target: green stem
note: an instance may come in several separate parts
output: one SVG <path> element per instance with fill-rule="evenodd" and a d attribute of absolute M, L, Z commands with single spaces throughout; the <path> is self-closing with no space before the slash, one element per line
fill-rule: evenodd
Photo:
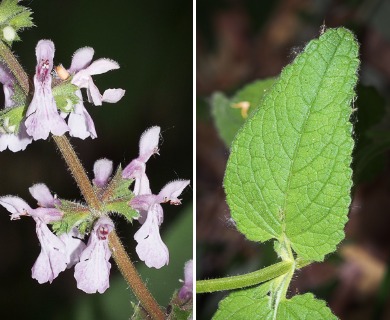
<path fill-rule="evenodd" d="M 257 271 L 242 275 L 235 276 L 216 279 L 204 280 L 196 281 L 196 293 L 202 293 L 218 291 L 237 289 L 255 285 L 278 277 L 289 272 L 294 264 L 289 261 L 283 261 L 270 266 Z"/>

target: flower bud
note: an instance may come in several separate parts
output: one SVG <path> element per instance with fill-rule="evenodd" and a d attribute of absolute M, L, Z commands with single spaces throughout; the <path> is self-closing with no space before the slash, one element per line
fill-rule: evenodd
<path fill-rule="evenodd" d="M 11 42 L 15 40 L 16 36 L 16 31 L 10 26 L 6 26 L 3 30 L 3 36 L 5 40 Z"/>

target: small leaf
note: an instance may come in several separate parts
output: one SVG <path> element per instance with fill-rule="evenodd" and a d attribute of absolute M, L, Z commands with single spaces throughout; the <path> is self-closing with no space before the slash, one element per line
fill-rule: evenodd
<path fill-rule="evenodd" d="M 284 299 L 279 303 L 279 307 L 276 311 L 272 308 L 271 297 L 268 295 L 271 290 L 273 280 L 269 282 L 251 289 L 240 290 L 232 293 L 220 302 L 218 310 L 212 319 L 217 320 L 241 319 L 266 320 L 293 320 L 297 319 L 314 320 L 328 320 L 337 319 L 326 305 L 324 301 L 316 299 L 312 294 L 297 295 L 290 299 Z"/>
<path fill-rule="evenodd" d="M 178 290 L 175 290 L 174 294 L 173 295 L 167 308 L 167 320 L 186 320 L 190 318 L 192 314 L 193 308 L 193 299 L 190 299 L 186 301 L 181 300 L 178 296 Z"/>
<path fill-rule="evenodd" d="M 58 109 L 59 109 L 63 112 L 68 113 L 72 111 L 73 110 L 73 106 L 77 104 L 79 101 L 79 99 L 75 93 L 79 88 L 71 83 L 70 80 L 67 80 L 54 87 L 52 91 Z"/>
<path fill-rule="evenodd" d="M 19 0 L 3 0 L 0 4 L 0 39 L 5 42 L 11 45 L 13 41 L 21 40 L 17 33 L 25 28 L 28 28 L 34 26 L 31 16 L 31 11 L 27 8 L 18 4 Z"/>
<path fill-rule="evenodd" d="M 52 226 L 53 230 L 57 235 L 61 235 L 62 233 L 66 233 L 70 232 L 73 227 L 83 225 L 83 227 L 78 229 L 82 235 L 86 232 L 90 225 L 89 221 L 92 222 L 91 212 L 90 212 L 89 208 L 81 204 L 74 202 L 65 200 L 61 200 L 61 205 L 57 208 L 64 213 L 62 219 L 53 223 Z"/>
<path fill-rule="evenodd" d="M 139 213 L 130 207 L 129 204 L 130 200 L 134 197 L 133 193 L 129 189 L 130 185 L 132 184 L 133 180 L 125 179 L 122 178 L 122 169 L 120 164 L 115 174 L 101 196 L 103 203 L 105 203 L 105 211 L 110 212 L 114 212 L 118 213 L 122 215 L 130 222 L 139 217 Z"/>
<path fill-rule="evenodd" d="M 167 320 L 185 320 L 189 319 L 192 313 L 192 311 L 188 310 L 184 310 L 177 306 L 178 305 L 173 305 L 171 311 L 171 312 L 168 317 Z"/>
<path fill-rule="evenodd" d="M 117 200 L 110 202 L 105 205 L 105 211 L 110 212 L 114 212 L 118 213 L 122 215 L 130 222 L 131 222 L 139 217 L 139 213 L 133 209 L 129 206 L 129 200 L 125 200 L 119 201 L 120 200 Z"/>
<path fill-rule="evenodd" d="M 265 241 L 272 238 L 279 239 L 286 237 L 295 252 L 302 258 L 318 261 L 323 261 L 325 255 L 335 250 L 337 245 L 344 237 L 343 227 L 346 221 L 350 202 L 352 149 L 354 144 L 351 136 L 352 125 L 349 121 L 352 109 L 351 105 L 357 80 L 358 58 L 358 45 L 352 33 L 344 28 L 328 29 L 319 39 L 311 41 L 293 63 L 283 70 L 279 79 L 271 88 L 254 115 L 246 122 L 233 143 L 224 181 L 228 203 L 239 230 L 253 241 Z"/>
<path fill-rule="evenodd" d="M 131 196 L 130 201 L 133 196 L 132 192 L 129 189 L 130 185 L 132 184 L 133 180 L 129 179 L 123 179 L 122 176 L 122 171 L 121 165 L 119 165 L 117 171 L 104 191 L 102 197 L 102 201 L 106 201 L 121 198 L 127 197 Z"/>
<path fill-rule="evenodd" d="M 240 110 L 232 107 L 238 104 L 247 103 L 249 107 L 248 114 L 249 118 L 252 115 L 258 106 L 267 90 L 272 86 L 275 81 L 274 77 L 268 79 L 258 80 L 246 86 L 241 90 L 237 92 L 233 98 L 229 99 L 222 93 L 218 92 L 212 95 L 211 101 L 212 111 L 216 126 L 221 137 L 225 143 L 226 146 L 229 147 L 241 126 L 243 125 L 246 120 L 242 115 Z"/>
<path fill-rule="evenodd" d="M 19 131 L 19 127 L 25 113 L 25 106 L 20 106 L 16 107 L 13 107 L 4 109 L 0 114 L 0 123 L 6 131 L 10 128 L 14 128 L 9 132 L 13 133 L 17 133 Z"/>
<path fill-rule="evenodd" d="M 140 304 L 136 304 L 130 301 L 132 306 L 134 310 L 134 312 L 132 316 L 131 315 L 131 320 L 143 320 L 147 318 L 148 316 L 148 315 L 145 311 L 141 306 Z"/>

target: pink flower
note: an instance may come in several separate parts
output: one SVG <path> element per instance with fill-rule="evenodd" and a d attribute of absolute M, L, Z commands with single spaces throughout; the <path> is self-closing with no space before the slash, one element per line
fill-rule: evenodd
<path fill-rule="evenodd" d="M 93 169 L 95 177 L 92 181 L 94 185 L 100 188 L 102 188 L 106 187 L 112 173 L 113 169 L 113 162 L 110 160 L 104 158 L 97 160 L 94 164 L 94 165 Z"/>
<path fill-rule="evenodd" d="M 76 137 L 84 140 L 88 137 L 91 137 L 93 139 L 97 137 L 95 126 L 93 120 L 89 114 L 84 106 L 83 101 L 82 95 L 80 90 L 78 90 L 74 93 L 79 97 L 79 101 L 74 107 L 73 111 L 69 113 L 68 124 L 70 130 L 69 132 L 70 136 Z"/>
<path fill-rule="evenodd" d="M 3 85 L 4 96 L 5 108 L 12 107 L 14 104 L 12 97 L 14 93 L 14 78 L 11 73 L 6 66 L 2 63 L 0 63 L 0 81 Z"/>
<path fill-rule="evenodd" d="M 54 135 L 60 136 L 69 130 L 69 129 L 65 122 L 59 114 L 57 108 L 52 92 L 51 85 L 52 79 L 50 73 L 53 67 L 54 50 L 55 51 L 53 42 L 49 40 L 40 40 L 37 45 L 36 50 L 37 63 L 36 70 L 34 77 L 34 95 L 27 111 L 25 124 L 27 129 L 27 133 L 35 140 L 48 138 L 50 132 Z"/>
<path fill-rule="evenodd" d="M 86 247 L 86 245 L 81 241 L 82 237 L 76 227 L 74 227 L 69 233 L 65 233 L 59 236 L 59 239 L 64 242 L 66 251 L 67 270 L 73 266 L 80 261 L 80 257 L 82 253 Z"/>
<path fill-rule="evenodd" d="M 165 265 L 167 265 L 169 261 L 169 253 L 168 249 L 161 239 L 159 231 L 159 227 L 163 221 L 163 210 L 160 204 L 168 202 L 175 205 L 179 205 L 181 203 L 178 197 L 190 182 L 189 180 L 177 180 L 169 183 L 162 189 L 158 195 L 148 194 L 135 196 L 130 202 L 130 206 L 134 209 L 140 211 L 141 215 L 143 211 L 148 213 L 145 221 L 141 227 L 134 236 L 134 238 L 137 242 L 136 251 L 140 259 L 149 267 L 153 267 L 158 269 Z"/>
<path fill-rule="evenodd" d="M 20 219 L 21 216 L 32 216 L 36 223 L 36 231 L 41 247 L 41 251 L 37 259 L 32 268 L 32 278 L 36 279 L 39 283 L 51 282 L 57 277 L 60 272 L 73 265 L 78 261 L 78 258 L 85 245 L 81 240 L 76 238 L 77 236 L 74 230 L 67 234 L 58 237 L 51 232 L 46 224 L 62 219 L 62 212 L 58 210 L 55 206 L 59 204 L 59 200 L 52 195 L 46 185 L 42 184 L 36 184 L 29 189 L 30 193 L 38 202 L 39 207 L 33 210 L 25 201 L 20 198 L 12 196 L 0 197 L 0 204 L 8 210 L 11 214 L 11 220 Z"/>
<path fill-rule="evenodd" d="M 36 222 L 36 231 L 41 247 L 41 251 L 37 259 L 32 268 L 32 278 L 36 279 L 41 284 L 47 282 L 52 282 L 57 277 L 59 273 L 65 270 L 67 266 L 67 260 L 66 247 L 63 241 L 62 241 L 50 231 L 46 224 L 39 218 L 33 218 Z"/>
<path fill-rule="evenodd" d="M 193 292 L 193 260 L 190 260 L 185 263 L 184 270 L 184 283 L 178 294 L 179 298 L 182 300 L 187 300 L 192 298 Z"/>
<path fill-rule="evenodd" d="M 21 121 L 19 128 L 19 130 L 17 134 L 13 133 L 0 133 L 0 151 L 3 151 L 8 148 L 10 151 L 15 152 L 21 151 L 26 149 L 27 145 L 28 145 L 32 142 L 32 138 L 27 134 L 25 124 Z M 7 126 L 7 130 L 10 131 L 14 128 Z"/>
<path fill-rule="evenodd" d="M 54 198 L 45 184 L 36 184 L 29 188 L 31 194 L 38 202 L 38 208 L 33 209 L 22 199 L 18 197 L 12 196 L 6 196 L 0 197 L 0 204 L 5 208 L 11 213 L 11 220 L 18 220 L 22 216 L 30 216 L 39 219 L 46 224 L 56 221 L 59 221 L 62 217 L 62 212 L 55 207 L 55 206 L 59 204 L 59 200 Z"/>
<path fill-rule="evenodd" d="M 136 195 L 151 194 L 148 178 L 146 174 L 146 163 L 153 154 L 158 154 L 158 145 L 160 134 L 160 127 L 155 126 L 146 130 L 142 135 L 140 139 L 139 146 L 139 157 L 131 161 L 129 165 L 123 170 L 122 177 L 125 179 L 135 179 L 135 183 L 133 193 Z"/>
<path fill-rule="evenodd" d="M 93 47 L 85 47 L 79 49 L 74 53 L 70 67 L 67 71 L 74 76 L 70 82 L 80 88 L 86 88 L 89 102 L 91 102 L 95 105 L 102 105 L 102 102 L 114 103 L 118 101 L 123 97 L 125 90 L 121 89 L 107 89 L 102 96 L 94 83 L 91 76 L 97 74 L 104 73 L 110 70 L 119 68 L 119 65 L 114 61 L 107 59 L 100 59 L 91 63 L 94 53 Z M 86 109 L 83 102 L 81 90 L 77 90 L 75 94 L 79 97 L 79 101 L 74 107 L 73 111 L 69 113 L 68 125 L 70 129 L 70 135 L 76 137 L 83 139 L 90 137 L 94 139 L 97 135 L 93 121 Z"/>
<path fill-rule="evenodd" d="M 75 265 L 75 273 L 74 275 L 77 282 L 77 287 L 87 293 L 93 293 L 98 292 L 103 294 L 109 286 L 109 276 L 111 265 L 109 262 L 111 255 L 108 245 L 108 235 L 113 230 L 114 226 L 111 220 L 106 217 L 101 217 L 96 223 L 90 236 L 87 247 L 82 253 L 80 257 L 80 262 Z"/>
<path fill-rule="evenodd" d="M 121 89 L 108 89 L 104 91 L 103 95 L 101 95 L 99 90 L 94 83 L 92 79 L 92 75 L 102 74 L 115 69 L 119 69 L 119 64 L 112 60 L 104 58 L 99 59 L 91 63 L 94 52 L 92 48 L 88 47 L 84 47 L 76 51 L 74 54 L 69 72 L 75 74 L 71 82 L 80 88 L 86 88 L 89 102 L 90 102 L 97 106 L 102 105 L 102 102 L 116 103 L 118 101 L 124 96 L 125 90 Z"/>
<path fill-rule="evenodd" d="M 0 151 L 3 151 L 8 148 L 10 150 L 14 152 L 20 151 L 25 149 L 27 145 L 31 143 L 32 139 L 27 134 L 26 129 L 24 123 L 20 123 L 19 128 L 14 125 L 9 125 L 10 122 L 4 121 L 3 126 L 4 132 L 0 132 Z M 5 109 L 9 109 L 14 106 L 14 102 L 12 98 L 14 94 L 14 78 L 11 74 L 9 70 L 0 62 L 0 81 L 3 85 L 4 99 L 5 105 Z"/>
<path fill-rule="evenodd" d="M 83 139 L 84 139 L 90 136 L 93 139 L 97 137 L 96 130 L 92 119 L 84 106 L 81 90 L 77 90 L 75 94 L 79 97 L 79 101 L 74 107 L 73 111 L 69 114 L 68 125 L 70 129 L 69 135 Z M 88 47 L 84 47 L 76 51 L 73 56 L 70 68 L 68 70 L 69 74 L 74 74 L 79 71 L 86 68 L 90 63 L 93 57 L 94 52 L 93 48 Z"/>

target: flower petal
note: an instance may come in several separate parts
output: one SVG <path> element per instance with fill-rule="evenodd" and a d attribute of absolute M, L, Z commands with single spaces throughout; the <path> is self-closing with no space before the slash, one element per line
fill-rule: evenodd
<path fill-rule="evenodd" d="M 12 214 L 10 215 L 11 220 L 15 220 L 20 219 L 20 216 L 24 216 L 30 214 L 32 210 L 30 206 L 22 199 L 18 197 L 14 196 L 2 196 L 4 197 L 0 197 L 0 205 L 1 205 Z"/>
<path fill-rule="evenodd" d="M 93 139 L 97 137 L 97 135 L 93 121 L 83 104 L 80 90 L 77 90 L 76 93 L 80 98 L 80 102 L 74 106 L 74 110 L 69 115 L 68 121 L 68 125 L 70 130 L 69 132 L 70 136 L 77 137 L 81 139 L 87 139 L 85 138 L 90 137 Z"/>
<path fill-rule="evenodd" d="M 55 135 L 61 136 L 62 135 L 69 130 L 69 129 L 64 120 L 58 113 L 57 109 L 51 88 L 51 78 L 50 76 L 42 81 L 39 80 L 37 74 L 34 77 L 35 92 L 26 114 L 27 117 L 25 123 L 28 134 L 33 137 L 34 140 L 43 139 L 47 139 L 50 132 Z"/>
<path fill-rule="evenodd" d="M 71 65 L 69 69 L 68 70 L 69 73 L 75 73 L 81 70 L 86 68 L 91 62 L 93 58 L 94 53 L 94 49 L 90 47 L 85 47 L 78 49 L 73 55 Z"/>
<path fill-rule="evenodd" d="M 136 178 L 140 179 L 143 174 L 144 174 L 146 167 L 145 163 L 141 161 L 137 158 L 137 159 L 132 160 L 125 168 L 122 173 L 122 177 L 125 179 L 136 179 Z"/>
<path fill-rule="evenodd" d="M 42 183 L 38 183 L 29 188 L 29 191 L 32 196 L 38 201 L 38 205 L 42 207 L 49 208 L 53 208 L 57 205 L 60 204 L 60 200 L 54 198 L 49 189 L 46 185 Z"/>
<path fill-rule="evenodd" d="M 80 88 L 88 88 L 89 80 L 91 77 L 85 69 L 82 69 L 74 75 L 71 81 L 71 83 L 79 87 Z"/>
<path fill-rule="evenodd" d="M 86 247 L 85 243 L 81 240 L 81 236 L 77 228 L 73 228 L 69 233 L 65 233 L 63 234 L 59 237 L 64 243 L 66 248 L 67 260 L 67 269 L 71 268 L 73 266 L 80 261 L 80 257 L 82 253 L 85 249 Z"/>
<path fill-rule="evenodd" d="M 19 133 L 17 134 L 11 134 L 13 133 L 5 134 L 0 134 L 0 151 L 3 151 L 8 148 L 10 151 L 15 152 L 21 151 L 26 149 L 27 145 L 28 145 L 32 142 L 32 138 L 31 137 L 27 135 L 26 129 L 24 123 L 21 123 L 20 126 Z"/>
<path fill-rule="evenodd" d="M 138 210 L 148 211 L 151 206 L 156 203 L 158 197 L 152 194 L 148 194 L 146 195 L 137 195 L 130 201 L 130 205 L 133 209 Z"/>
<path fill-rule="evenodd" d="M 4 97 L 4 105 L 6 108 L 14 105 L 14 100 L 13 102 L 12 97 L 14 93 L 14 78 L 9 70 L 4 64 L 0 62 L 0 81 L 3 85 Z"/>
<path fill-rule="evenodd" d="M 156 126 L 155 126 L 146 130 L 142 135 L 140 139 L 139 146 L 139 160 L 145 163 L 153 154 L 158 153 L 158 146 L 160 134 L 160 127 Z"/>
<path fill-rule="evenodd" d="M 1 62 L 0 65 L 0 83 L 7 86 L 12 86 L 14 79 L 11 73 L 7 67 Z"/>
<path fill-rule="evenodd" d="M 161 203 L 168 202 L 168 201 L 172 204 L 177 205 L 181 204 L 181 202 L 178 198 L 186 186 L 190 184 L 190 180 L 176 180 L 171 182 L 170 182 L 163 187 L 158 196 L 160 204 Z"/>
<path fill-rule="evenodd" d="M 137 159 L 132 160 L 129 165 L 126 166 L 122 173 L 122 177 L 125 179 L 135 179 L 135 183 L 133 191 L 134 195 L 151 194 L 150 186 L 149 184 L 149 180 L 145 172 L 146 168 L 145 162 L 140 161 L 138 157 Z"/>
<path fill-rule="evenodd" d="M 31 216 L 37 218 L 41 219 L 45 224 L 49 224 L 56 221 L 60 221 L 63 217 L 63 213 L 59 210 L 56 208 L 46 208 L 38 207 L 40 208 L 33 209 L 30 213 Z"/>
<path fill-rule="evenodd" d="M 49 74 L 50 73 L 53 67 L 53 61 L 55 50 L 54 43 L 50 40 L 40 40 L 37 45 L 36 48 L 37 68 L 41 68 L 48 69 Z M 44 63 L 44 68 L 42 64 L 42 63 Z"/>
<path fill-rule="evenodd" d="M 89 102 L 95 104 L 93 105 L 98 106 L 102 105 L 102 96 L 99 90 L 92 80 L 92 78 L 90 78 L 88 82 L 88 86 L 87 93 Z"/>
<path fill-rule="evenodd" d="M 137 242 L 136 251 L 139 257 L 149 268 L 153 267 L 158 269 L 165 265 L 169 264 L 169 253 L 168 249 L 162 240 L 159 233 L 159 229 L 158 222 L 159 218 L 158 215 L 160 215 L 159 210 L 161 207 L 158 203 L 152 206 L 148 212 L 148 215 L 145 222 L 137 232 L 134 236 L 134 238 Z"/>
<path fill-rule="evenodd" d="M 67 259 L 65 245 L 61 240 L 50 231 L 46 224 L 45 224 L 39 218 L 35 219 L 36 223 L 36 229 L 37 235 L 41 245 L 41 251 L 37 259 L 32 268 L 32 278 L 36 279 L 40 284 L 47 282 L 51 282 L 57 277 L 59 273 L 65 270 L 67 265 Z"/>
<path fill-rule="evenodd" d="M 111 220 L 104 217 L 97 221 L 91 234 L 86 248 L 80 256 L 80 262 L 75 265 L 75 273 L 74 275 L 77 282 L 77 287 L 87 293 L 93 293 L 97 292 L 102 293 L 109 287 L 109 276 L 111 265 L 109 261 L 111 253 L 108 247 L 108 234 L 113 230 L 114 226 Z"/>
<path fill-rule="evenodd" d="M 94 168 L 93 169 L 95 177 L 92 181 L 96 186 L 102 188 L 106 186 L 111 175 L 113 170 L 113 163 L 112 161 L 105 158 L 97 160 L 94 164 Z"/>
<path fill-rule="evenodd" d="M 103 96 L 102 98 L 103 102 L 114 103 L 118 102 L 124 95 L 125 94 L 125 90 L 121 89 L 108 89 L 104 91 Z"/>
<path fill-rule="evenodd" d="M 85 69 L 88 73 L 90 75 L 95 75 L 105 73 L 111 70 L 118 69 L 119 69 L 119 65 L 116 61 L 109 59 L 105 58 L 101 58 L 93 62 L 90 66 Z"/>

